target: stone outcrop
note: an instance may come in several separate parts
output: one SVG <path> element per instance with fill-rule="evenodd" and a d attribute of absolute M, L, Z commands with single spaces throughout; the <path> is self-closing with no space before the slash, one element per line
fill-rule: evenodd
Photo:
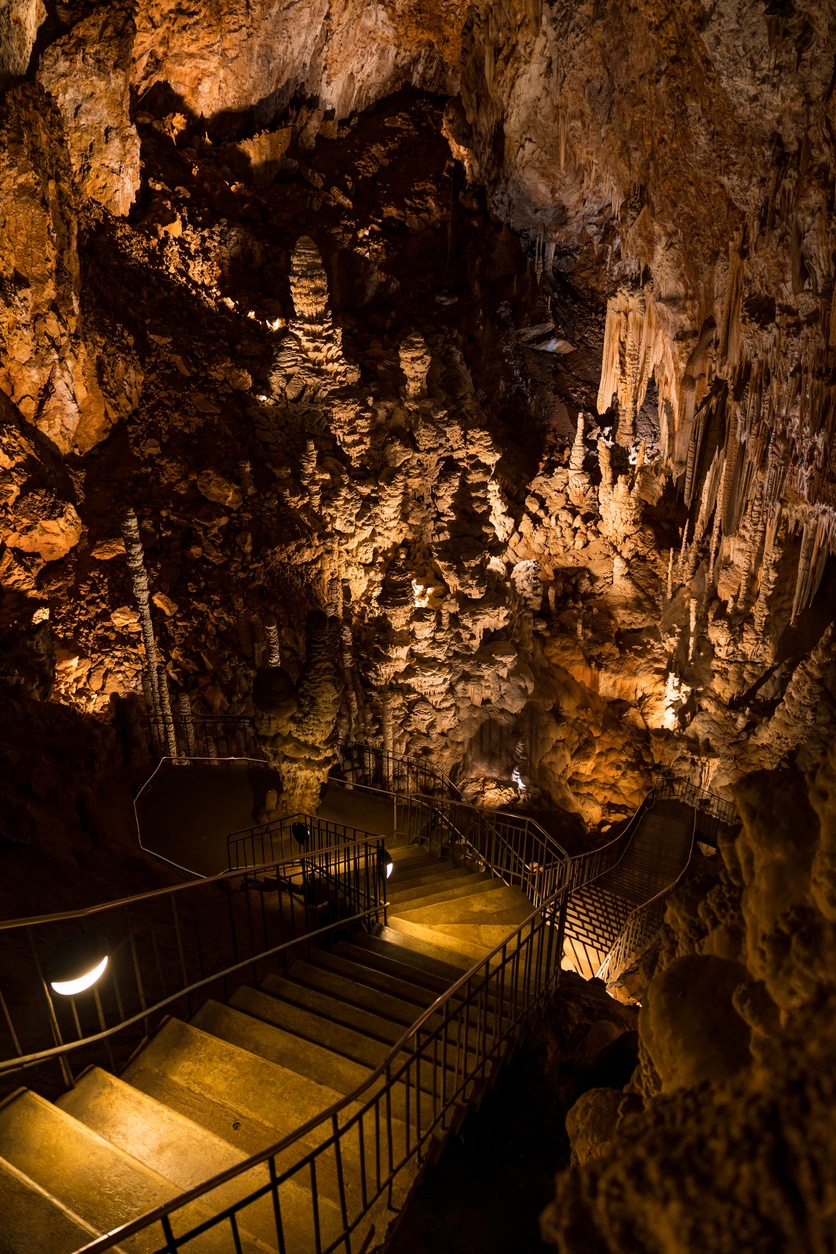
<path fill-rule="evenodd" d="M 39 65 L 38 80 L 55 101 L 61 114 L 66 143 L 79 192 L 116 214 L 125 215 L 133 204 L 140 181 L 140 151 L 138 134 L 130 119 L 130 77 L 135 28 L 129 7 L 100 8 L 47 48 Z"/>
<path fill-rule="evenodd" d="M 0 124 L 4 163 L 0 387 L 65 456 L 87 455 L 111 434 L 147 516 L 157 593 L 173 603 L 160 644 L 172 682 L 204 708 L 246 710 L 264 644 L 260 621 L 281 621 L 283 657 L 298 680 L 306 613 L 334 605 L 345 693 L 338 726 L 382 739 L 385 720 L 397 750 L 434 752 L 475 798 L 519 801 L 512 747 L 526 744 L 529 800 L 541 798 L 603 823 L 634 808 L 659 765 L 724 791 L 744 772 L 794 755 L 810 767 L 821 757 L 833 711 L 833 661 L 818 607 L 827 604 L 832 530 L 831 259 L 825 244 L 832 179 L 829 14 L 720 4 L 707 15 L 616 3 L 602 24 L 584 8 L 503 2 L 476 12 L 454 2 L 290 7 L 233 1 L 190 15 L 160 0 L 133 9 L 115 1 L 91 9 L 61 5 L 35 45 L 39 6 L 13 4 L 9 78 L 31 76 L 6 92 Z M 134 683 L 140 668 L 115 565 L 93 581 L 105 604 L 88 619 L 69 605 L 58 616 L 74 666 L 59 666 L 61 694 L 97 709 L 115 669 L 106 656 L 118 638 L 120 683 Z M 359 121 L 357 111 L 404 86 L 451 90 L 442 153 L 438 109 L 408 92 Z M 53 504 L 66 554 L 80 541 L 70 497 Z M 33 499 L 24 529 L 9 530 L 9 554 L 22 553 L 47 505 Z M 513 229 L 498 232 L 483 213 L 481 187 L 493 214 Z M 94 542 L 108 542 L 115 527 L 94 522 Z M 76 588 L 91 587 L 83 546 Z M 120 633 L 97 637 L 96 620 Z"/>
<path fill-rule="evenodd" d="M 593 1089 L 572 1108 L 566 1122 L 575 1152 L 573 1165 L 558 1180 L 555 1200 L 543 1217 L 543 1234 L 561 1251 L 602 1250 L 697 1251 L 703 1243 L 722 1252 L 740 1247 L 825 1251 L 832 1242 L 832 1167 L 827 1147 L 832 1130 L 836 934 L 831 890 L 823 888 L 833 853 L 835 746 L 807 785 L 797 773 L 763 771 L 742 780 L 736 791 L 743 826 L 736 838 L 721 845 L 721 858 L 699 861 L 670 900 L 660 941 L 641 961 L 634 992 L 641 998 L 638 1068 L 626 1091 Z"/>

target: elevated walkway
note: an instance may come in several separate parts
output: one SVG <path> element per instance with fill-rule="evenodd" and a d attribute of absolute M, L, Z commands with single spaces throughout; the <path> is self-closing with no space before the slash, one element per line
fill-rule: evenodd
<path fill-rule="evenodd" d="M 636 910 L 655 898 L 678 879 L 690 861 L 694 836 L 694 814 L 686 804 L 674 799 L 661 799 L 645 810 L 625 852 L 612 869 L 574 892 L 567 906 L 565 946 L 562 965 L 589 979 L 596 976 Z"/>

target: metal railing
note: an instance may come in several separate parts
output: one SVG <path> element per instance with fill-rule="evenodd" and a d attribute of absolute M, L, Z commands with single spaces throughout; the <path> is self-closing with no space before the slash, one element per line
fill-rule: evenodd
<path fill-rule="evenodd" d="M 695 842 L 698 838 L 697 827 L 698 815 L 695 809 L 688 857 L 678 877 L 647 901 L 639 905 L 630 913 L 620 934 L 596 972 L 596 977 L 611 984 L 648 949 L 658 934 L 663 922 L 668 898 L 681 881 L 689 866 Z"/>
<path fill-rule="evenodd" d="M 170 757 L 176 762 L 186 763 L 191 759 L 205 759 L 211 761 L 236 758 L 245 758 L 264 761 L 264 754 L 255 732 L 253 719 L 245 716 L 161 716 L 143 718 L 143 725 L 148 733 L 152 751 L 161 757 Z"/>
<path fill-rule="evenodd" d="M 688 781 L 669 774 L 659 774 L 654 781 L 654 794 L 659 799 L 669 798 L 679 800 L 693 809 L 697 818 L 697 840 L 716 847 L 718 837 L 723 829 L 732 827 L 739 823 L 739 816 L 734 803 L 692 784 Z"/>
<path fill-rule="evenodd" d="M 404 1200 L 419 1169 L 437 1156 L 446 1138 L 457 1127 L 467 1107 L 525 1033 L 532 1017 L 558 984 L 566 892 L 562 890 L 527 917 L 507 938 L 430 1006 L 402 1036 L 362 1086 L 277 1143 L 141 1217 L 86 1245 L 79 1254 L 101 1254 L 141 1231 L 153 1229 L 157 1254 L 173 1254 L 205 1232 L 220 1230 L 228 1235 L 230 1250 L 240 1250 L 250 1210 L 265 1201 L 271 1208 L 278 1251 L 289 1254 L 287 1186 L 302 1186 L 309 1199 L 309 1209 L 300 1218 L 297 1187 L 293 1247 L 314 1254 L 367 1249 L 371 1225 Z M 205 1221 L 194 1225 L 184 1213 L 189 1205 L 219 1186 L 260 1168 L 263 1183 Z M 325 1202 L 331 1198 L 339 1219 L 329 1227 Z"/>
<path fill-rule="evenodd" d="M 348 787 L 372 791 L 382 791 L 398 795 L 445 796 L 454 799 L 461 799 L 461 793 L 448 776 L 426 759 L 405 755 L 399 755 L 369 744 L 341 742 L 337 748 L 337 764 L 332 770 L 332 778 Z"/>
<path fill-rule="evenodd" d="M 294 849 L 298 855 L 300 850 L 299 835 L 294 833 L 294 828 L 301 824 L 308 834 L 304 848 L 322 848 L 340 843 L 383 839 L 356 828 L 333 821 L 296 814 L 233 832 L 227 838 L 228 866 L 230 870 L 239 870 L 292 856 Z"/>
<path fill-rule="evenodd" d="M 50 1089 L 72 1086 L 78 1072 L 97 1061 L 115 1070 L 154 1032 L 165 1014 L 193 1012 L 196 994 L 228 996 L 231 977 L 239 983 L 257 981 L 268 960 L 285 965 L 298 955 L 312 933 L 344 926 L 349 919 L 355 927 L 385 920 L 385 887 L 381 876 L 382 838 L 357 832 L 350 841 L 306 814 L 291 819 L 305 825 L 311 837 L 293 856 L 81 910 L 0 923 L 3 941 L 0 983 L 0 1077 L 39 1066 L 38 1082 Z M 102 978 L 88 991 L 69 997 L 52 994 L 46 975 L 51 955 L 84 932 L 100 938 L 109 962 Z"/>

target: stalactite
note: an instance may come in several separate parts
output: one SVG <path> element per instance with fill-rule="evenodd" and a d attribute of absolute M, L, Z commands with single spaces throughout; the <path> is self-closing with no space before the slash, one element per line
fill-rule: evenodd
<path fill-rule="evenodd" d="M 686 566 L 686 559 L 688 543 L 688 529 L 689 523 L 687 518 L 682 533 L 681 547 L 679 555 L 677 571 L 677 581 L 679 584 L 684 583 Z"/>
<path fill-rule="evenodd" d="M 762 567 L 759 591 L 753 611 L 753 622 L 756 639 L 760 642 L 759 653 L 763 656 L 765 652 L 766 628 L 769 612 L 769 603 L 778 583 L 779 566 L 782 553 L 781 537 L 783 533 L 783 528 L 771 539 L 767 537 L 767 546 Z"/>
<path fill-rule="evenodd" d="M 758 555 L 765 531 L 765 522 L 762 492 L 758 491 L 756 495 L 746 522 L 746 542 L 741 567 L 741 580 L 738 601 L 740 606 L 744 607 L 749 595 L 749 586 L 756 567 Z"/>
<path fill-rule="evenodd" d="M 719 553 L 722 531 L 719 511 L 717 508 L 715 511 L 710 544 L 709 565 L 707 580 L 708 585 L 713 587 L 715 580 L 716 563 Z"/>
<path fill-rule="evenodd" d="M 796 583 L 791 619 L 792 624 L 796 621 L 798 615 L 809 603 L 811 599 L 811 588 L 815 572 L 814 559 L 816 544 L 816 535 L 818 527 L 818 519 L 815 515 L 805 521 L 803 528 Z"/>
<path fill-rule="evenodd" d="M 688 659 L 689 663 L 693 663 L 695 651 L 697 632 L 698 604 L 696 598 L 692 596 L 689 608 L 689 634 Z"/>
<path fill-rule="evenodd" d="M 666 599 L 670 601 L 673 594 L 673 579 L 674 557 L 674 548 L 670 547 L 667 575 L 666 594 Z"/>
<path fill-rule="evenodd" d="M 723 467 L 718 494 L 718 507 L 720 511 L 722 523 L 726 534 L 730 534 L 734 529 L 734 521 L 730 516 L 733 500 L 733 490 L 739 452 L 739 443 L 737 437 L 737 417 L 736 410 L 732 407 L 729 417 L 729 424 L 723 460 Z"/>

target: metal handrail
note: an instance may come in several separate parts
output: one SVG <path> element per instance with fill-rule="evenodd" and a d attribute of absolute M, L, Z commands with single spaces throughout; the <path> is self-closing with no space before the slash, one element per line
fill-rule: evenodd
<path fill-rule="evenodd" d="M 438 781 L 442 794 L 446 792 L 452 799 L 460 800 L 463 794 L 447 775 L 436 766 L 425 759 L 413 755 L 397 754 L 366 742 L 340 741 L 337 748 L 341 770 L 355 772 L 357 768 L 356 762 L 345 760 L 356 752 L 366 755 L 377 763 L 384 780 L 392 780 L 399 775 L 406 778 L 407 788 L 409 792 L 410 774 Z M 362 780 L 352 779 L 348 781 L 353 788 L 377 790 L 375 785 L 364 784 Z M 423 789 L 414 790 L 426 795 Z M 383 791 L 396 791 L 385 787 Z"/>
<path fill-rule="evenodd" d="M 264 762 L 265 758 L 260 751 L 253 718 L 245 715 L 182 715 L 162 713 L 142 718 L 142 725 L 149 734 L 152 749 L 161 757 L 168 757 L 175 763 L 184 763 L 194 760 L 203 759 L 209 762 L 247 758 Z"/>
<path fill-rule="evenodd" d="M 681 871 L 674 881 L 665 886 L 645 902 L 635 907 L 626 920 L 620 933 L 597 970 L 596 977 L 610 983 L 623 971 L 627 964 L 639 957 L 653 940 L 661 921 L 658 916 L 659 907 L 681 882 L 689 867 L 697 837 L 697 812 L 695 809 L 688 854 Z"/>
<path fill-rule="evenodd" d="M 200 1234 L 222 1223 L 271 1191 L 277 1201 L 277 1189 L 353 1127 L 400 1081 L 415 1086 L 416 1111 L 418 1115 L 420 1050 L 408 1048 L 426 1030 L 425 1050 L 431 1041 L 436 1064 L 438 1035 L 443 1032 L 445 1046 L 450 1040 L 446 1029 L 474 999 L 473 982 L 481 980 L 474 992 L 481 997 L 483 1011 L 488 1014 L 490 984 L 498 985 L 490 996 L 505 992 L 505 967 L 512 965 L 511 1001 L 513 1018 L 507 1020 L 495 1003 L 490 1015 L 501 1030 L 493 1034 L 489 1050 L 486 1027 L 471 1022 L 466 1008 L 463 1036 L 458 1036 L 457 1053 L 469 1052 L 468 1037 L 483 1038 L 478 1062 L 472 1065 L 466 1077 L 456 1074 L 455 1098 L 459 1097 L 557 981 L 567 894 L 565 886 L 526 917 L 506 938 L 432 1003 L 401 1036 L 384 1059 L 361 1085 L 281 1140 L 141 1216 L 85 1245 L 76 1254 L 99 1254 L 156 1223 L 162 1223 L 166 1241 L 165 1250 L 175 1251 Z M 263 1163 L 271 1163 L 270 1182 L 196 1227 L 176 1237 L 165 1221 L 175 1212 Z M 438 1111 L 430 1126 L 419 1130 L 415 1145 L 410 1151 L 407 1134 L 407 1157 L 395 1167 L 390 1161 L 388 1175 L 351 1225 L 346 1221 L 346 1204 L 343 1196 L 344 1232 L 327 1247 L 328 1252 L 339 1248 L 379 1197 L 392 1187 L 392 1179 L 417 1155 L 455 1102 L 450 1100 Z M 329 1125 L 331 1130 L 322 1143 L 278 1175 L 274 1161 L 296 1144 Z M 362 1109 L 351 1114 L 344 1129 L 338 1129 L 339 1115 L 354 1108 L 383 1079 L 385 1088 L 374 1092 Z M 548 937 L 545 951 L 541 942 L 536 958 L 530 951 L 525 956 L 523 981 L 519 980 L 522 949 L 534 949 L 534 937 Z M 517 1014 L 519 994 L 529 992 L 532 981 L 541 983 L 533 998 L 525 998 L 522 1010 Z M 446 1009 L 447 1016 L 441 1024 L 432 1022 Z M 415 1081 L 409 1079 L 409 1067 L 416 1066 Z"/>
<path fill-rule="evenodd" d="M 285 961 L 292 947 L 334 920 L 386 919 L 385 893 L 379 870 L 384 841 L 378 835 L 350 830 L 355 839 L 345 840 L 347 829 L 321 831 L 316 817 L 298 814 L 311 833 L 309 844 L 295 854 L 109 902 L 74 910 L 2 921 L 7 961 L 15 967 L 15 981 L 27 983 L 40 1004 L 40 1014 L 14 1015 L 0 986 L 0 1035 L 7 1040 L 0 1063 L 0 1075 L 54 1062 L 60 1066 L 64 1086 L 72 1086 L 71 1055 L 104 1045 L 109 1065 L 115 1065 L 110 1042 L 122 1032 L 126 1049 L 141 1022 L 147 1035 L 163 1009 L 182 999 L 190 1010 L 191 994 L 214 984 L 226 993 L 227 977 L 249 965 L 256 974 L 259 964 L 278 955 Z M 105 935 L 111 960 L 102 978 L 91 990 L 72 997 L 53 997 L 44 972 L 49 953 L 95 922 Z M 275 891 L 269 907 L 264 898 Z"/>

